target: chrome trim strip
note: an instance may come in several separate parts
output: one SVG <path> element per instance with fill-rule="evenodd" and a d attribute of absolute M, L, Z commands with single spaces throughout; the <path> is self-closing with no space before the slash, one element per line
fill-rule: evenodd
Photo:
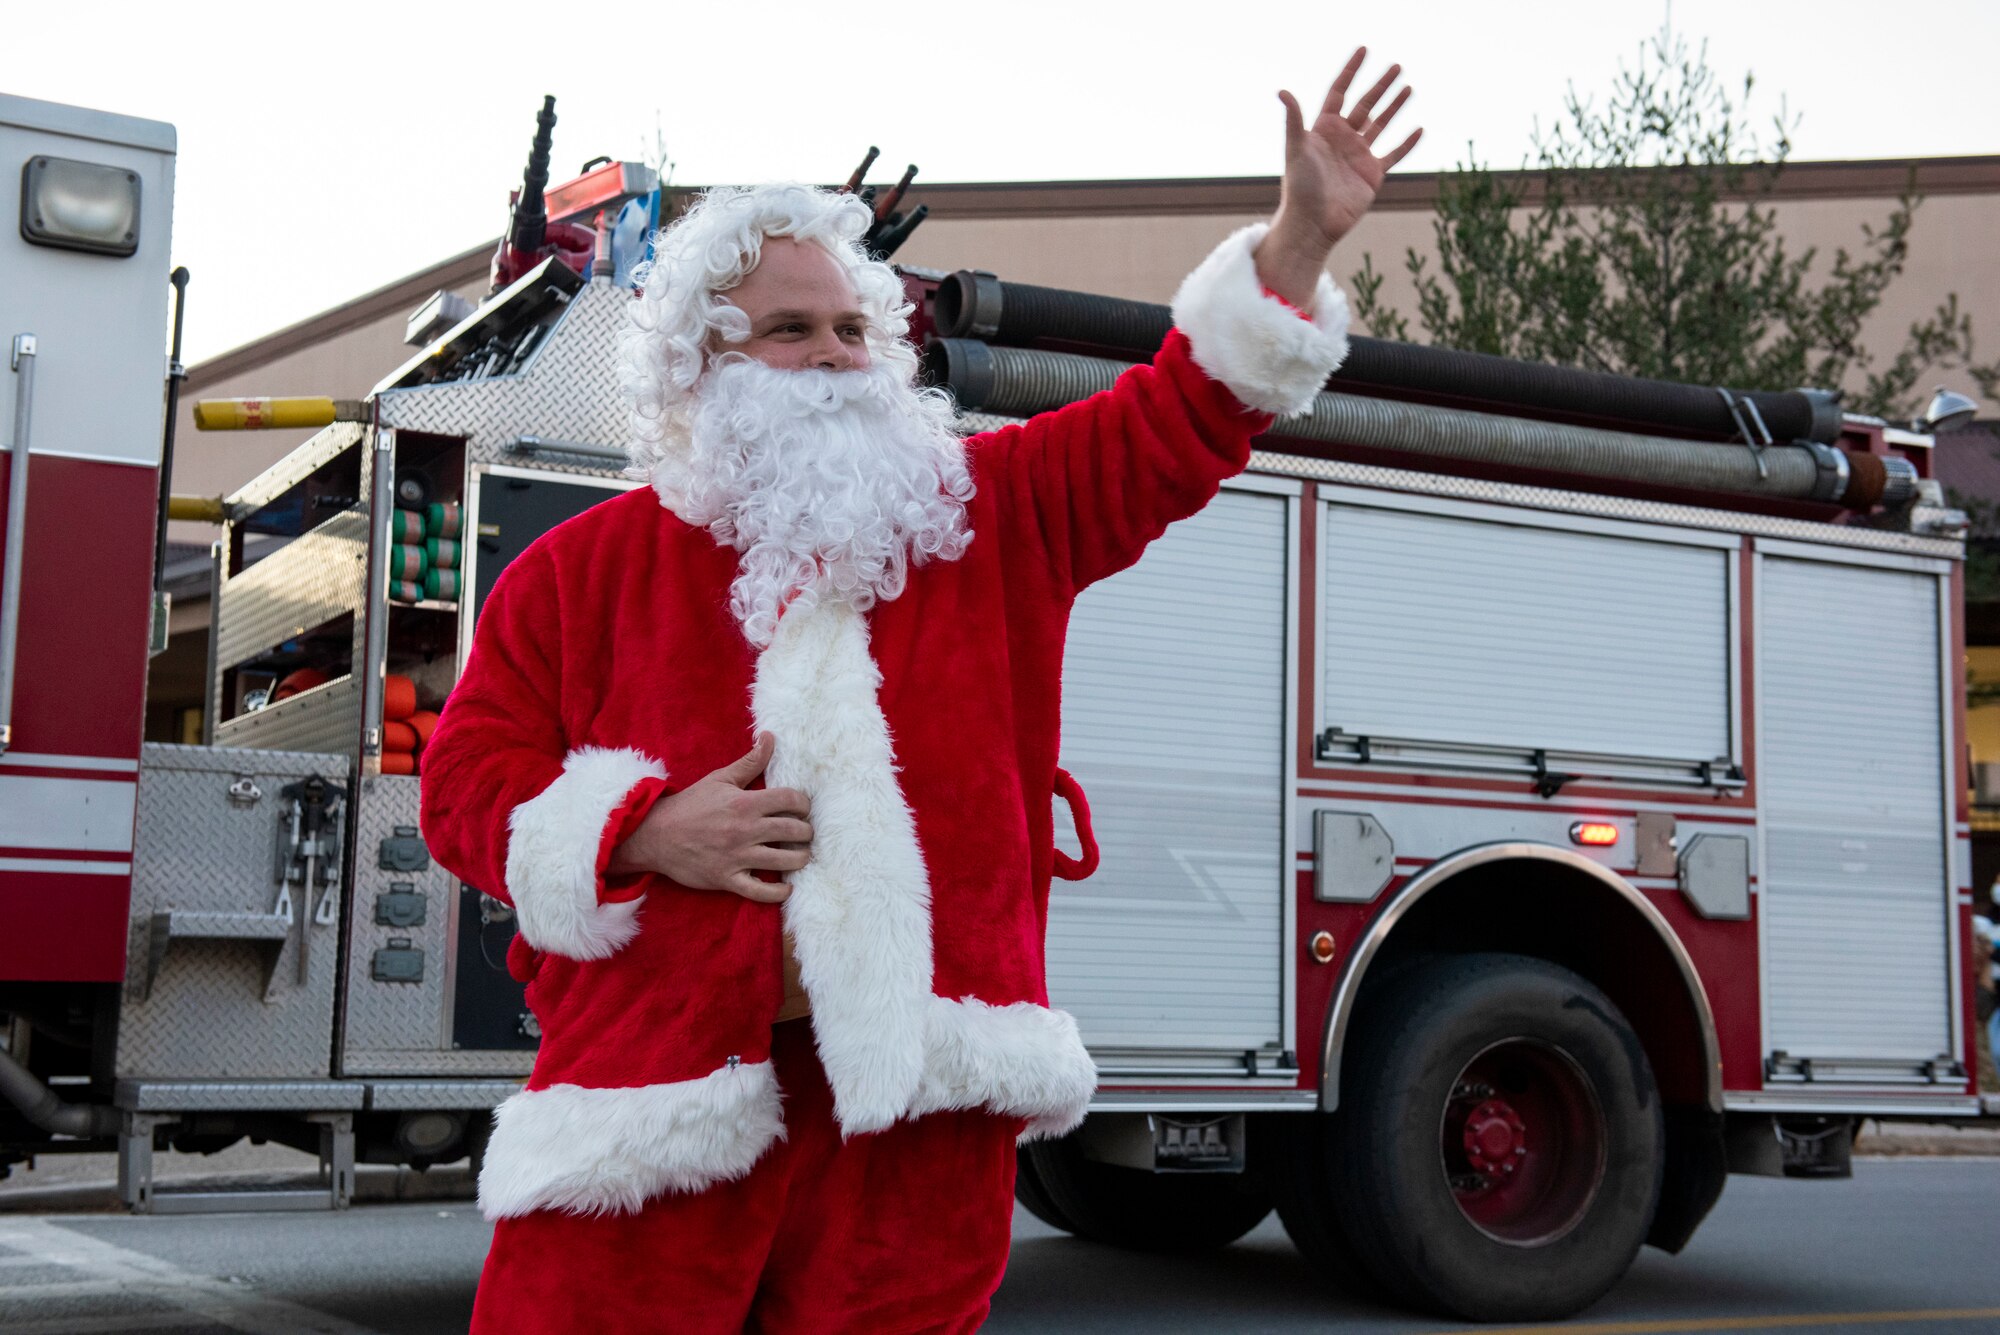
<path fill-rule="evenodd" d="M 109 758 L 14 751 L 0 757 L 0 769 L 14 767 L 95 771 L 136 774 L 139 768 L 138 759 Z"/>
<path fill-rule="evenodd" d="M 132 870 L 130 861 L 84 861 L 6 857 L 0 859 L 0 872 L 21 872 L 100 875 L 128 875 Z"/>
<path fill-rule="evenodd" d="M 23 598 L 28 488 L 32 470 L 31 426 L 38 344 L 35 333 L 15 333 L 11 346 L 10 368 L 16 377 L 9 470 L 5 548 L 0 563 L 0 755 L 13 744 L 12 708 L 15 691 L 20 612 Z"/>
<path fill-rule="evenodd" d="M 383 731 L 382 709 L 386 684 L 387 624 L 389 616 L 389 567 L 391 522 L 395 500 L 396 430 L 382 427 L 365 446 L 370 467 L 366 587 L 363 597 L 364 618 L 363 653 L 356 672 L 361 682 L 361 751 L 364 774 L 379 770 Z"/>
<path fill-rule="evenodd" d="M 1782 1113 L 1837 1113 L 1869 1116 L 1898 1115 L 1981 1115 L 1981 1097 L 1969 1095 L 1926 1095 L 1905 1097 L 1874 1091 L 1829 1094 L 1817 1099 L 1788 1092 L 1778 1093 L 1732 1092 L 1725 1096 L 1724 1109 L 1731 1112 Z"/>
<path fill-rule="evenodd" d="M 1100 1090 L 1093 1097 L 1088 1108 L 1092 1112 L 1215 1112 L 1314 1111 L 1318 1105 L 1318 1095 L 1312 1090 L 1286 1090 L 1265 1092 L 1196 1090 L 1176 1091 Z"/>
<path fill-rule="evenodd" d="M 1694 1003 L 1703 1040 L 1707 1078 L 1706 1102 L 1713 1112 L 1724 1108 L 1719 1047 L 1713 1015 L 1697 968 L 1671 927 L 1644 894 L 1615 873 L 1573 851 L 1541 843 L 1509 842 L 1475 846 L 1438 860 L 1412 878 L 1383 909 L 1345 965 L 1328 1018 L 1322 1061 L 1321 1100 L 1326 1111 L 1338 1108 L 1340 1056 L 1358 992 L 1371 961 L 1404 915 L 1427 894 L 1462 872 L 1494 862 L 1519 859 L 1550 862 L 1583 872 L 1621 896 L 1640 913 L 1670 950 Z"/>

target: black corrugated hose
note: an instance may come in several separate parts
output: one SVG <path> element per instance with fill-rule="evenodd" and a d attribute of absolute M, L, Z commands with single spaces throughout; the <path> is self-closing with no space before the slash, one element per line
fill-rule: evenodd
<path fill-rule="evenodd" d="M 1729 439 L 1755 422 L 1739 423 L 1729 398 L 1753 405 L 1772 441 L 1836 441 L 1842 420 L 1836 397 L 1822 391 L 1731 392 L 1728 398 L 1714 388 L 1571 369 L 1482 354 L 1354 336 L 1347 359 L 1328 384 L 1335 389 L 1343 382 L 1426 392 L 1456 398 L 1693 432 Z M 1173 323 L 1167 306 L 1003 281 L 986 272 L 958 271 L 940 282 L 932 314 L 940 338 L 975 338 L 1015 348 L 1064 344 L 1068 350 L 1097 349 L 1110 356 L 1151 357 Z"/>
<path fill-rule="evenodd" d="M 1880 461 L 1813 442 L 1769 446 L 1758 452 L 1706 442 L 1660 437 L 1324 391 L 1307 413 L 1278 420 L 1269 435 L 1664 486 L 1840 504 L 1859 509 L 1903 503 L 1914 494 L 1915 471 L 1903 460 Z M 932 380 L 949 388 L 962 410 L 1024 417 L 1074 402 L 1109 388 L 1129 363 L 1040 349 L 996 347 L 972 340 L 941 339 L 926 353 Z"/>

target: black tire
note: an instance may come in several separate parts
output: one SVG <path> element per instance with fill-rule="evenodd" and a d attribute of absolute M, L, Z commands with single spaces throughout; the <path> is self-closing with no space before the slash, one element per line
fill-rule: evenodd
<path fill-rule="evenodd" d="M 1264 1137 L 1263 1152 L 1252 1155 L 1265 1168 L 1280 1222 L 1316 1277 L 1348 1297 L 1378 1302 L 1394 1300 L 1359 1258 L 1334 1203 L 1332 1153 L 1338 1120 L 1337 1114 L 1276 1114 L 1252 1122 Z M 1424 955 L 1384 962 L 1370 978 L 1371 988 L 1386 987 L 1412 970 L 1432 964 L 1438 957 Z"/>
<path fill-rule="evenodd" d="M 1326 1125 L 1326 1168 L 1338 1239 L 1391 1295 L 1411 1304 L 1469 1320 L 1539 1321 L 1566 1318 L 1595 1302 L 1624 1275 L 1651 1227 L 1661 1189 L 1664 1149 L 1663 1114 L 1650 1065 L 1632 1027 L 1604 994 L 1576 973 L 1543 960 L 1502 953 L 1429 959 L 1369 994 L 1343 1061 L 1342 1106 Z"/>
<path fill-rule="evenodd" d="M 1032 1143 L 1021 1148 L 1016 1197 L 1046 1223 L 1092 1241 L 1128 1249 L 1164 1253 L 1208 1251 L 1232 1243 L 1256 1227 L 1271 1211 L 1271 1202 L 1245 1174 L 1158 1174 L 1087 1159 L 1072 1138 Z M 1032 1184 L 1025 1195 L 1020 1182 L 1025 1177 Z"/>
<path fill-rule="evenodd" d="M 1277 1114 L 1264 1118 L 1271 1186 L 1278 1218 L 1314 1276 L 1348 1297 L 1374 1301 L 1388 1301 L 1390 1296 L 1359 1261 L 1335 1207 L 1331 1186 L 1331 1117 L 1317 1113 Z"/>
<path fill-rule="evenodd" d="M 1050 1227 L 1073 1234 L 1077 1232 L 1075 1222 L 1057 1208 L 1043 1184 L 1028 1145 L 1017 1148 L 1017 1170 L 1015 1192 L 1016 1200 L 1039 1220 Z"/>

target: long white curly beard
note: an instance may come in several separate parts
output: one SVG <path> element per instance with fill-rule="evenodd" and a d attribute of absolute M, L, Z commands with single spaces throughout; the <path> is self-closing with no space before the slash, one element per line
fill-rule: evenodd
<path fill-rule="evenodd" d="M 731 609 L 753 645 L 769 646 L 782 611 L 807 609 L 821 596 L 840 597 L 860 612 L 901 595 L 911 565 L 960 557 L 972 539 L 964 509 L 974 490 L 947 399 L 912 387 L 898 370 L 879 364 L 863 371 L 781 370 L 738 356 L 711 367 L 686 413 L 686 439 L 663 453 L 649 477 L 665 506 L 741 553 L 739 572 L 731 587 Z"/>

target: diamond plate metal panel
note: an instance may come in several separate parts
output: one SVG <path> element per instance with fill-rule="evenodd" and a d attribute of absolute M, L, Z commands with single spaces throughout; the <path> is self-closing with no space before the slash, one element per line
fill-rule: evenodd
<path fill-rule="evenodd" d="M 524 1078 L 532 1071 L 535 1053 L 531 1050 L 509 1052 L 481 1049 L 458 1050 L 443 1049 L 428 1051 L 380 1051 L 359 1053 L 343 1068 L 343 1074 L 355 1077 L 393 1076 L 422 1076 L 484 1078 Z"/>
<path fill-rule="evenodd" d="M 309 1111 L 359 1110 L 364 1106 L 367 1087 L 361 1083 L 325 1080 L 265 1081 L 171 1081 L 119 1080 L 114 1091 L 115 1105 L 133 1112 L 302 1110 Z"/>
<path fill-rule="evenodd" d="M 217 659 L 219 667 L 228 668 L 342 614 L 361 610 L 365 586 L 369 518 L 361 509 L 350 509 L 337 515 L 224 583 L 218 617 Z"/>
<path fill-rule="evenodd" d="M 254 747 L 287 752 L 307 752 L 345 755 L 358 747 L 361 722 L 362 692 L 360 683 L 351 675 L 278 703 L 217 724 L 214 731 L 217 745 L 233 749 Z"/>
<path fill-rule="evenodd" d="M 438 1109 L 450 1110 L 494 1107 L 522 1089 L 518 1080 L 421 1080 L 414 1081 L 369 1082 L 368 1108 L 375 1111 Z"/>
<path fill-rule="evenodd" d="M 237 492 L 225 498 L 225 504 L 232 512 L 260 508 L 278 497 L 361 439 L 365 429 L 360 423 L 334 423 L 297 447 L 289 454 L 253 479 Z"/>
<path fill-rule="evenodd" d="M 379 844 L 399 826 L 418 827 L 420 780 L 415 776 L 375 776 L 361 779 L 356 814 L 357 848 L 342 1027 L 342 1071 L 384 1074 L 408 1070 L 405 1054 L 433 1054 L 446 1047 L 443 1018 L 449 938 L 449 909 L 457 888 L 453 876 L 434 861 L 422 872 L 385 871 L 377 866 Z M 424 973 L 420 983 L 382 982 L 371 977 L 373 954 L 393 939 L 406 939 L 424 954 Z M 428 903 L 425 923 L 411 927 L 382 926 L 374 921 L 376 900 L 394 884 L 410 884 Z"/>
<path fill-rule="evenodd" d="M 1521 506 L 1534 509 L 1749 534 L 1953 559 L 1964 556 L 1961 541 L 1899 532 L 1710 509 L 1703 507 L 1609 497 L 1592 494 L 1257 451 L 1251 455 L 1251 470 L 1353 485 Z"/>
<path fill-rule="evenodd" d="M 524 370 L 516 375 L 380 392 L 376 400 L 379 425 L 467 438 L 467 464 L 502 464 L 539 471 L 617 475 L 620 467 L 558 455 L 546 459 L 509 450 L 508 444 L 521 434 L 621 450 L 627 442 L 624 409 L 617 382 L 617 337 L 625 327 L 629 294 L 623 289 L 600 281 L 582 289 Z"/>
<path fill-rule="evenodd" d="M 268 946 L 248 941 L 174 939 L 143 1001 L 152 915 L 161 910 L 269 914 L 277 903 L 278 885 L 273 876 L 283 784 L 316 773 L 345 788 L 349 763 L 343 756 L 149 744 L 142 748 L 128 946 L 128 974 L 114 1067 L 120 1078 L 173 1079 L 324 1077 L 329 1073 L 338 933 L 334 926 L 312 926 L 307 983 L 299 985 L 297 933 L 281 942 L 273 974 L 267 974 Z M 253 790 L 232 801 L 230 788 L 246 777 Z M 277 983 L 267 1002 L 266 976 Z"/>

